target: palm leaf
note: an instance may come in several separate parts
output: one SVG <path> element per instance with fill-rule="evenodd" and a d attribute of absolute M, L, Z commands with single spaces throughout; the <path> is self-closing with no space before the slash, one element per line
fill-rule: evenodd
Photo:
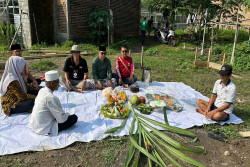
<path fill-rule="evenodd" d="M 191 132 L 184 129 L 180 129 L 182 128 L 175 127 L 161 123 L 159 122 L 146 117 L 138 113 L 135 114 L 147 121 L 166 130 L 176 133 L 189 136 L 194 137 L 198 137 L 195 134 Z"/>
<path fill-rule="evenodd" d="M 168 125 L 169 125 L 166 112 L 166 106 L 164 106 L 163 109 L 164 116 L 165 124 Z"/>
<path fill-rule="evenodd" d="M 124 119 L 120 126 L 112 128 L 104 132 L 104 134 L 116 133 L 117 132 L 121 130 L 125 125 L 127 121 L 128 117 Z"/>
<path fill-rule="evenodd" d="M 197 149 L 193 149 L 185 146 L 175 140 L 171 138 L 165 134 L 156 129 L 149 125 L 144 122 L 143 120 L 139 119 L 140 122 L 145 126 L 152 130 L 156 135 L 160 137 L 165 141 L 176 148 L 180 149 L 180 150 L 192 152 L 201 154 L 204 153 L 205 153 L 205 149 L 201 149 L 200 147 Z"/>
<path fill-rule="evenodd" d="M 136 147 L 139 151 L 145 155 L 153 161 L 159 165 L 162 166 L 155 157 L 153 157 L 150 153 L 146 152 L 148 151 L 146 150 L 137 144 L 137 143 L 130 135 L 129 137 L 132 145 L 133 143 L 134 147 Z"/>
<path fill-rule="evenodd" d="M 176 166 L 181 167 L 181 165 L 174 159 L 169 155 L 155 142 L 149 135 L 150 133 L 146 131 L 146 135 L 154 144 L 157 148 L 159 150 L 168 158 L 170 162 Z"/>
<path fill-rule="evenodd" d="M 187 162 L 193 165 L 201 167 L 205 167 L 206 166 L 188 156 L 171 146 L 165 143 L 161 140 L 159 139 L 154 135 L 149 133 L 149 135 L 153 138 L 166 149 L 172 154 L 183 161 Z"/>

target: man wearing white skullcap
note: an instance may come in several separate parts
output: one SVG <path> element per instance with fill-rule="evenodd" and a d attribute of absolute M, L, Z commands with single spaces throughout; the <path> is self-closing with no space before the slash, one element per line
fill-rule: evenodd
<path fill-rule="evenodd" d="M 30 117 L 30 123 L 33 131 L 38 134 L 43 135 L 57 135 L 59 131 L 61 131 L 73 125 L 77 122 L 78 117 L 74 114 L 73 115 L 69 115 L 69 113 L 65 113 L 58 98 L 57 97 L 53 95 L 53 91 L 58 89 L 59 85 L 59 75 L 57 71 L 49 71 L 45 73 L 45 77 L 46 87 L 41 89 L 38 94 L 36 99 L 35 100 L 35 104 L 33 108 L 33 112 Z"/>

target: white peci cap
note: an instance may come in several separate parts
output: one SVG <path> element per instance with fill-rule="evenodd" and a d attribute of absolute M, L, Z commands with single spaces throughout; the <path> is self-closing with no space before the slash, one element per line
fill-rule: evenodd
<path fill-rule="evenodd" d="M 52 70 L 53 71 L 49 71 L 45 73 L 45 81 L 53 81 L 59 79 L 59 76 L 58 71 Z"/>

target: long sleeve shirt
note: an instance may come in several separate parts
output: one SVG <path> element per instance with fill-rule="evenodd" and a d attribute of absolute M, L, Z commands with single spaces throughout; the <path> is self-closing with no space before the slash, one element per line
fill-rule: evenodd
<path fill-rule="evenodd" d="M 127 78 L 134 75 L 134 63 L 132 58 L 131 57 L 127 57 L 125 60 L 121 55 L 120 57 L 116 59 L 116 65 L 115 63 L 116 69 L 116 73 L 120 79 L 121 77 L 123 78 Z M 130 74 L 123 64 L 124 63 L 129 70 L 130 72 Z M 121 62 L 122 59 L 123 63 Z"/>
<path fill-rule="evenodd" d="M 99 59 L 99 56 L 98 56 L 96 57 L 95 57 L 92 63 L 92 67 L 93 79 L 99 81 L 97 80 L 108 78 L 106 79 L 111 79 L 112 77 L 112 72 L 110 60 L 106 57 L 103 62 Z"/>
<path fill-rule="evenodd" d="M 30 124 L 34 132 L 41 135 L 46 135 L 50 134 L 53 135 L 57 135 L 58 133 L 58 123 L 63 123 L 68 119 L 69 113 L 65 113 L 63 109 L 62 108 L 60 101 L 57 97 L 53 95 L 53 92 L 48 88 L 47 87 L 40 89 L 40 90 L 35 100 L 35 104 L 33 108 L 32 114 L 30 116 Z"/>
<path fill-rule="evenodd" d="M 1 105 L 4 112 L 7 116 L 10 116 L 11 114 L 11 109 L 13 109 L 17 107 L 17 106 L 21 104 L 21 101 L 28 99 L 35 99 L 36 96 L 35 95 L 31 95 L 24 92 L 21 87 L 18 81 L 14 80 L 16 81 L 13 81 L 8 85 L 6 93 L 1 97 Z M 34 90 L 35 88 L 31 86 L 33 85 L 27 84 L 26 85 L 27 90 Z"/>

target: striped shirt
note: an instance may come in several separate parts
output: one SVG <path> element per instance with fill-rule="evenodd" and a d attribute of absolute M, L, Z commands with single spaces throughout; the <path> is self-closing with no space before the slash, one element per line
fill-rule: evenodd
<path fill-rule="evenodd" d="M 233 106 L 235 102 L 237 91 L 235 84 L 230 80 L 228 81 L 226 85 L 222 86 L 222 84 L 221 80 L 217 80 L 215 83 L 213 90 L 213 94 L 217 95 L 216 99 L 214 103 L 215 106 L 219 108 L 220 107 L 227 103 L 231 104 L 230 107 L 224 110 L 225 113 L 232 114 L 233 108 Z"/>

